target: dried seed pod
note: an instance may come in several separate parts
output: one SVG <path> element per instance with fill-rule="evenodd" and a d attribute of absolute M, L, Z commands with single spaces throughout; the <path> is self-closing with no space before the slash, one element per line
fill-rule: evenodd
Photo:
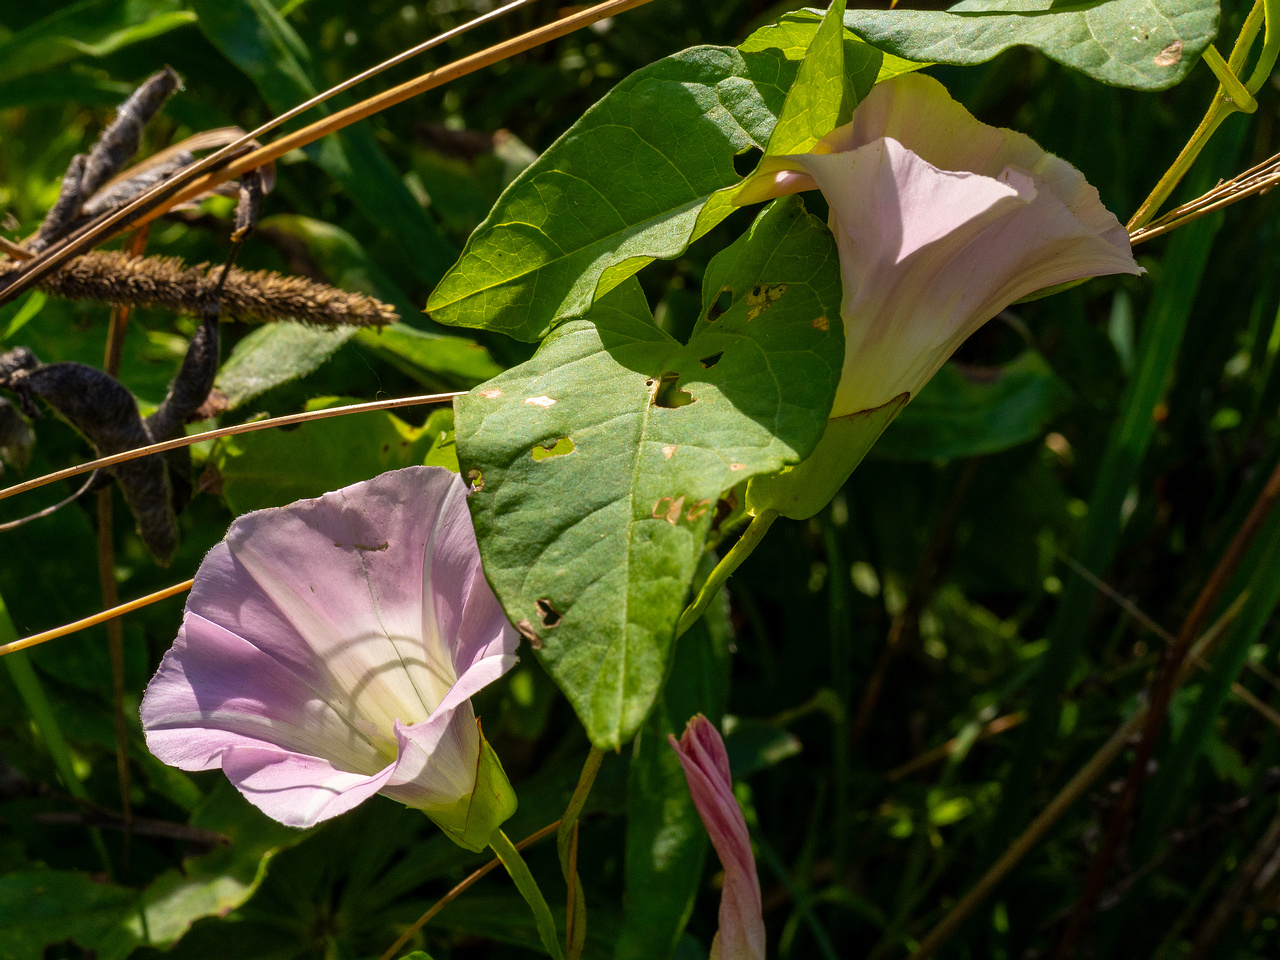
<path fill-rule="evenodd" d="M 152 187 L 163 182 L 194 162 L 194 155 L 184 150 L 176 153 L 161 162 L 148 167 L 132 177 L 107 185 L 86 201 L 80 209 L 83 218 L 95 217 L 121 206 Z"/>
<path fill-rule="evenodd" d="M 167 66 L 163 70 L 151 76 L 121 105 L 113 122 L 107 127 L 90 153 L 86 163 L 81 188 L 82 200 L 92 196 L 130 161 L 140 145 L 143 128 L 169 97 L 181 87 L 181 80 L 177 73 Z"/>
<path fill-rule="evenodd" d="M 178 374 L 171 384 L 164 400 L 153 414 L 144 423 L 154 443 L 176 437 L 210 396 L 218 369 L 219 349 L 219 322 L 216 308 L 208 311 L 204 320 L 191 341 Z"/>
<path fill-rule="evenodd" d="M 41 225 L 37 236 L 30 242 L 29 249 L 34 253 L 38 253 L 65 234 L 79 215 L 83 196 L 82 187 L 87 156 L 78 153 L 72 159 L 63 177 L 58 199 L 49 211 Z"/>
<path fill-rule="evenodd" d="M 152 439 L 139 413 L 133 395 L 116 379 L 96 368 L 70 361 L 21 368 L 0 382 L 18 395 L 26 408 L 34 408 L 33 397 L 40 397 L 90 441 L 99 456 L 107 456 L 149 444 Z M 167 565 L 177 545 L 178 532 L 167 462 L 160 456 L 150 456 L 113 466 L 109 471 L 117 479 L 126 502 L 134 516 L 140 536 L 159 564 Z"/>
<path fill-rule="evenodd" d="M 260 218 L 265 187 L 264 177 L 262 168 L 255 168 L 242 175 L 239 182 L 239 192 L 235 218 L 235 225 L 231 237 L 232 243 L 242 243 L 256 226 Z"/>

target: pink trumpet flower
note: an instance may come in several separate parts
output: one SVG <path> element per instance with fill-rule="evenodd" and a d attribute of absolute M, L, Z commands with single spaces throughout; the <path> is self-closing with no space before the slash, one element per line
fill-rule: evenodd
<path fill-rule="evenodd" d="M 855 111 L 850 123 L 830 132 L 810 153 L 768 157 L 735 198 L 741 205 L 817 188 L 827 197 L 844 282 L 841 311 L 846 340 L 845 363 L 830 418 L 860 418 L 858 430 L 827 428 L 849 452 L 829 494 L 813 497 L 813 513 L 827 502 L 886 424 L 929 380 L 967 337 L 1013 302 L 1039 290 L 1098 275 L 1141 272 L 1132 255 L 1128 234 L 1077 169 L 1045 151 L 1024 134 L 980 123 L 933 78 L 910 73 L 876 85 Z"/>
<path fill-rule="evenodd" d="M 710 960 L 764 960 L 766 936 L 762 915 L 762 899 L 756 867 L 745 820 L 732 791 L 731 773 L 724 743 L 715 726 L 701 714 L 689 721 L 681 738 L 668 737 L 682 765 L 692 798 L 722 864 L 724 879 L 719 916 L 719 929 L 712 943 Z"/>
<path fill-rule="evenodd" d="M 515 808 L 515 798 L 499 762 L 478 727 L 469 697 L 513 667 L 517 639 L 483 575 L 462 481 L 442 467 L 409 467 L 308 500 L 241 516 L 206 557 L 196 576 L 178 636 L 146 690 L 141 710 L 148 746 L 160 760 L 185 770 L 221 769 L 248 800 L 282 823 L 304 828 L 348 810 L 378 792 L 425 812 L 459 844 L 478 851 Z"/>

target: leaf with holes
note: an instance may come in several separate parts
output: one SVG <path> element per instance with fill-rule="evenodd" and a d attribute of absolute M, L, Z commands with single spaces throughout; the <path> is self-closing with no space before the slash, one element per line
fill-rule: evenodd
<path fill-rule="evenodd" d="M 656 327 L 636 281 L 630 280 L 598 302 L 586 319 L 569 321 L 553 333 L 531 359 L 456 401 L 458 457 L 474 492 L 470 501 L 487 574 L 507 612 L 574 705 L 593 742 L 606 749 L 630 739 L 649 711 L 666 671 L 675 627 L 723 494 L 752 475 L 775 471 L 808 455 L 823 432 L 843 362 L 843 329 L 839 321 L 840 279 L 832 235 L 795 196 L 767 207 L 750 230 L 708 267 L 703 314 L 687 346 Z"/>
<path fill-rule="evenodd" d="M 1144 90 L 1160 90 L 1181 82 L 1218 31 L 1219 0 L 1089 0 L 1079 3 L 1064 3 L 1059 0 L 966 0 L 944 11 L 851 10 L 845 14 L 845 25 L 868 42 L 890 54 L 916 61 L 969 65 L 986 62 L 1010 46 L 1021 45 L 1035 47 L 1054 60 L 1108 84 Z M 807 12 L 815 21 L 821 12 Z"/>
<path fill-rule="evenodd" d="M 766 145 L 798 65 L 774 47 L 744 53 L 732 48 L 698 47 L 666 58 L 631 75 L 592 108 L 513 183 L 469 241 L 462 257 L 432 293 L 426 307 L 434 319 L 445 324 L 494 330 L 527 340 L 539 340 L 561 319 L 583 315 L 595 300 L 656 258 L 673 258 L 734 210 L 728 189 L 740 183 L 733 156 Z M 876 76 L 880 58 L 866 54 L 850 82 L 864 93 Z"/>

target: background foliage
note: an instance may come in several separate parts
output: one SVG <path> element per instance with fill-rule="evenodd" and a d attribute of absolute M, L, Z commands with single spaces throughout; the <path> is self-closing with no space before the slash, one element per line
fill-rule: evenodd
<path fill-rule="evenodd" d="M 1274 196 L 1262 196 L 1138 249 L 1147 277 L 1103 280 L 1010 310 L 979 333 L 897 421 L 829 509 L 809 523 L 778 522 L 713 612 L 676 645 L 670 680 L 634 742 L 608 757 L 588 803 L 579 852 L 589 908 L 588 957 L 704 957 L 715 927 L 716 871 L 665 735 L 698 710 L 722 718 L 761 865 L 771 956 L 903 957 L 1136 707 L 1164 644 L 1141 614 L 1174 632 L 1280 455 L 1280 249 Z M 265 821 L 217 773 L 187 776 L 151 759 L 135 722 L 138 697 L 181 617 L 177 599 L 124 621 L 134 833 L 124 846 L 105 633 L 91 630 L 6 659 L 0 674 L 0 958 L 125 957 L 377 957 L 417 915 L 476 865 L 419 816 L 382 798 L 305 834 Z M 362 398 L 471 387 L 531 357 L 531 343 L 435 325 L 419 311 L 507 183 L 622 78 L 694 43 L 734 45 L 786 9 L 751 0 L 657 0 L 651 5 L 399 106 L 281 163 L 265 221 L 241 263 L 315 276 L 397 305 L 403 323 L 380 335 L 224 326 L 222 386 L 235 403 L 221 422 Z M 0 10 L 0 199 L 6 237 L 25 237 L 55 199 L 62 171 L 139 80 L 169 62 L 187 83 L 147 132 L 146 151 L 206 128 L 259 120 L 484 8 L 483 0 L 349 4 L 338 0 L 49 0 Z M 1271 519 L 1223 599 L 1249 595 L 1203 670 L 1177 694 L 1144 806 L 1087 943 L 1088 956 L 1182 958 L 1224 901 L 1233 911 L 1212 957 L 1268 957 L 1280 950 L 1275 869 L 1232 891 L 1250 857 L 1277 852 L 1276 601 L 1280 586 L 1280 519 Z M 1185 142 L 1215 88 L 1188 40 L 1183 83 L 1159 94 L 1099 85 L 1051 43 L 972 57 L 955 34 L 955 65 L 930 68 L 983 121 L 1020 128 L 1079 167 L 1123 221 Z M 116 579 L 128 598 L 188 577 L 237 512 L 308 496 L 411 462 L 452 462 L 450 411 L 337 419 L 196 448 L 202 491 L 182 516 L 183 544 L 168 571 L 153 565 L 116 497 Z M 1044 955 L 1060 936 L 1113 804 L 1122 761 L 1104 775 L 949 943 L 946 957 L 1005 958 Z M 508 834 L 522 837 L 561 815 L 588 744 L 571 706 L 527 652 L 518 669 L 477 704 L 522 804 Z M 90 498 L 0 539 L 0 631 L 23 636 L 101 608 Z M 441 913 L 416 943 L 437 959 L 536 955 L 532 918 L 497 872 Z M 704 306 L 703 277 L 752 216 L 737 211 L 673 260 L 655 262 L 618 293 L 645 300 L 665 341 L 685 342 Z M 43 359 L 100 363 L 108 309 L 34 295 L 0 309 L 2 346 L 28 345 Z M 121 377 L 146 405 L 159 402 L 195 327 L 191 319 L 143 310 L 130 322 Z M 1181 200 L 1277 152 L 1277 94 L 1267 84 L 1256 116 L 1230 118 L 1194 172 Z M 226 257 L 230 204 L 213 201 L 155 224 L 148 249 L 198 262 Z M 46 416 L 26 470 L 6 468 L 5 483 L 84 459 L 88 449 L 66 425 Z M 553 17 L 547 1 L 396 71 L 394 81 Z M 1204 4 L 1165 3 L 1187 37 L 1210 35 Z M 529 856 L 552 901 L 563 887 L 548 843 Z M 69 486 L 5 503 L 6 518 L 67 496 Z M 1074 572 L 1073 560 L 1098 572 L 1124 604 Z M 884 21 L 859 10 L 847 22 L 870 38 Z M 1244 11 L 1227 5 L 1222 36 L 1234 36 Z"/>

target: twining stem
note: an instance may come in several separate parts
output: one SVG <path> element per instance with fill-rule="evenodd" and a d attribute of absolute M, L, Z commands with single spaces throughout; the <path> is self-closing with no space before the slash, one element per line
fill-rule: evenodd
<path fill-rule="evenodd" d="M 543 947 L 555 960 L 565 960 L 558 938 L 554 919 L 546 900 L 518 850 L 500 829 L 496 829 L 490 839 L 490 846 L 511 877 L 520 893 L 532 911 Z"/>
<path fill-rule="evenodd" d="M 103 611 L 86 618 L 24 638 L 11 641 L 0 645 L 0 658 L 4 656 L 104 623 L 131 612 L 189 590 L 192 586 L 194 581 L 190 579 L 137 599 Z"/>
<path fill-rule="evenodd" d="M 128 757 L 127 729 L 124 708 L 124 678 L 123 621 L 118 617 L 105 622 L 111 668 L 116 759 L 122 812 L 124 820 L 121 867 L 127 873 L 129 865 L 132 834 L 131 781 Z M 120 605 L 115 569 L 113 518 L 113 488 L 109 485 L 99 490 L 97 496 L 97 535 L 98 571 L 104 607 L 109 609 Z M 117 377 L 120 369 L 124 337 L 131 311 L 128 304 L 116 304 L 112 310 L 107 333 L 103 369 L 109 376 Z M 145 250 L 150 227 L 144 226 L 134 233 L 126 247 L 129 258 L 139 258 Z"/>
<path fill-rule="evenodd" d="M 1225 94 L 1239 111 L 1253 114 L 1257 109 L 1257 102 L 1242 82 L 1235 76 L 1214 46 L 1210 44 L 1204 52 L 1203 59 L 1218 79 Z"/>
<path fill-rule="evenodd" d="M 682 636 L 701 616 L 730 576 L 759 544 L 778 515 L 776 510 L 766 509 L 752 520 L 740 538 L 711 572 L 694 602 L 684 611 L 677 625 L 676 638 Z"/>
<path fill-rule="evenodd" d="M 568 890 L 566 920 L 566 949 L 568 960 L 579 960 L 585 945 L 586 927 L 586 911 L 583 885 L 577 871 L 577 858 L 579 818 L 604 757 L 604 751 L 592 746 L 585 762 L 576 788 L 571 797 L 561 821 L 557 836 L 557 850 Z"/>
<path fill-rule="evenodd" d="M 97 469 L 108 467 L 135 459 L 192 445 L 204 441 L 277 427 L 281 427 L 350 414 L 396 409 L 411 406 L 450 401 L 466 391 L 451 392 L 361 403 L 309 411 L 245 423 L 189 435 L 133 449 L 44 475 L 0 490 L 0 500 Z"/>
<path fill-rule="evenodd" d="M 1225 86 L 1220 83 L 1207 112 L 1188 142 L 1128 223 L 1127 228 L 1131 233 L 1146 224 L 1174 191 L 1223 121 L 1234 112 L 1245 107 L 1234 101 Z M 1267 25 L 1267 35 L 1262 56 L 1245 89 L 1250 95 L 1248 102 L 1257 107 L 1251 95 L 1257 92 L 1273 67 L 1280 38 L 1280 23 L 1276 22 L 1280 0 L 1258 0 L 1246 19 L 1224 71 L 1234 78 L 1238 76 L 1265 18 Z M 1214 65 L 1222 60 L 1211 45 L 1206 51 L 1205 60 L 1217 75 L 1220 68 Z"/>
<path fill-rule="evenodd" d="M 396 942 L 381 955 L 380 960 L 393 960 L 398 952 L 409 942 L 412 937 L 436 916 L 442 909 L 494 869 L 502 862 L 495 858 L 473 872 L 448 892 L 403 932 Z M 515 845 L 517 850 L 522 850 L 556 831 L 561 821 L 556 821 L 530 835 Z"/>

